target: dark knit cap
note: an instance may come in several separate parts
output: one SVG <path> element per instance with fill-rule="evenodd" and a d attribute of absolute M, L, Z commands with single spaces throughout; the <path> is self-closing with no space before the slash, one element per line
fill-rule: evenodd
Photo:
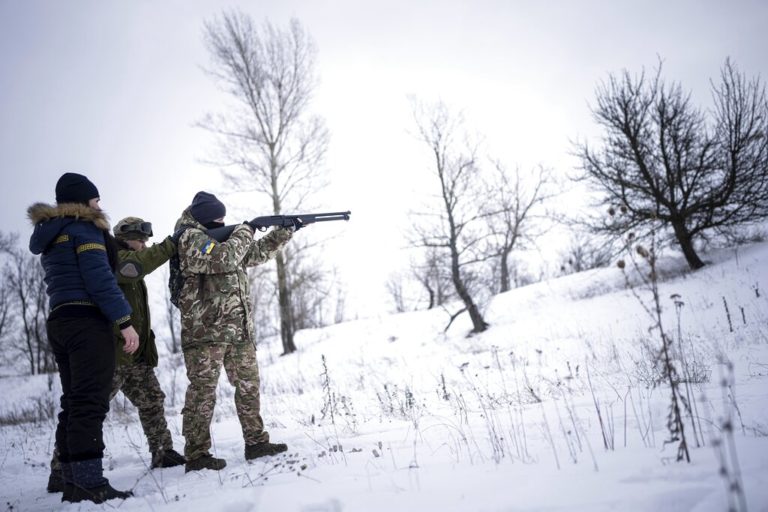
<path fill-rule="evenodd" d="M 195 196 L 190 207 L 190 213 L 199 223 L 205 225 L 217 219 L 222 218 L 226 215 L 226 206 L 212 194 L 200 190 Z"/>
<path fill-rule="evenodd" d="M 94 184 L 86 177 L 80 174 L 68 172 L 62 175 L 57 182 L 55 191 L 57 203 L 87 203 L 92 199 L 100 197 L 98 190 Z"/>

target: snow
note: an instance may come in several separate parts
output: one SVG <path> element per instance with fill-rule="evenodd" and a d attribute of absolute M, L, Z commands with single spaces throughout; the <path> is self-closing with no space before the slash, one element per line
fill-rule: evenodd
<path fill-rule="evenodd" d="M 650 304 L 651 294 L 630 271 L 634 291 L 627 288 L 624 274 L 617 267 L 588 271 L 517 289 L 494 297 L 485 311 L 490 330 L 468 338 L 469 320 L 462 315 L 444 332 L 450 315 L 439 309 L 356 321 L 297 333 L 298 353 L 280 358 L 277 343 L 259 346 L 263 415 L 273 440 L 289 443 L 289 453 L 250 463 L 244 462 L 242 437 L 233 402 L 233 390 L 222 376 L 212 431 L 216 455 L 228 460 L 225 470 L 185 473 L 181 467 L 149 471 L 149 455 L 136 413 L 119 394 L 105 423 L 105 474 L 117 489 L 133 489 L 135 498 L 103 504 L 60 504 L 60 494 L 45 493 L 55 423 L 49 419 L 0 427 L 0 501 L 8 511 L 97 510 L 114 507 L 129 511 L 348 511 L 437 510 L 442 511 L 723 511 L 730 506 L 726 480 L 720 475 L 717 442 L 736 443 L 726 465 L 729 477 L 739 472 L 749 511 L 768 509 L 768 243 L 707 254 L 710 265 L 697 272 L 689 272 L 682 257 L 671 255 L 658 262 L 664 330 L 684 347 L 689 368 L 709 379 L 687 387 L 695 403 L 697 437 L 687 414 L 684 421 L 692 462 L 676 462 L 677 443 L 666 444 L 670 392 L 668 384 L 650 385 L 655 374 L 648 355 L 661 341 L 640 301 Z M 0 378 L 0 417 L 8 419 L 56 407 L 59 383 L 41 376 Z M 186 382 L 183 370 L 172 370 L 180 358 L 161 353 L 160 378 L 167 395 L 166 412 L 177 450 L 183 449 L 180 414 Z M 722 431 L 724 417 L 733 419 L 733 435 Z M 673 293 L 685 304 L 674 306 Z"/>

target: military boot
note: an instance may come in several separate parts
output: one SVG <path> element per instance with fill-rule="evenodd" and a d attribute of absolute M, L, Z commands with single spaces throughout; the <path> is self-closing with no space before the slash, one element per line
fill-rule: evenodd
<path fill-rule="evenodd" d="M 165 450 L 161 449 L 153 453 L 152 458 L 151 467 L 152 469 L 159 468 L 166 468 L 173 467 L 185 464 L 186 460 L 181 454 L 172 449 Z"/>
<path fill-rule="evenodd" d="M 66 484 L 61 502 L 73 502 L 90 501 L 97 504 L 103 503 L 108 500 L 117 498 L 122 499 L 126 499 L 133 496 L 133 493 L 129 491 L 119 491 L 115 489 L 108 482 L 95 488 L 84 488 L 74 484 Z"/>
<path fill-rule="evenodd" d="M 271 456 L 287 451 L 287 445 L 283 443 L 275 443 L 263 442 L 245 446 L 245 460 L 251 460 L 265 456 Z"/>
<path fill-rule="evenodd" d="M 47 492 L 52 493 L 63 492 L 65 488 L 65 483 L 62 469 L 51 469 L 47 486 Z"/>
<path fill-rule="evenodd" d="M 209 469 L 218 471 L 226 467 L 226 462 L 224 459 L 216 458 L 209 454 L 206 454 L 202 456 L 191 460 L 187 460 L 185 464 L 185 472 L 195 471 L 205 469 Z"/>

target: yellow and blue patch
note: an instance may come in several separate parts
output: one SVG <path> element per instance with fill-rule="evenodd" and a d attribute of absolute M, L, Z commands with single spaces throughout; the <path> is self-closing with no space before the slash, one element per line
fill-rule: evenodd
<path fill-rule="evenodd" d="M 201 253 L 206 254 L 206 255 L 211 253 L 216 244 L 213 240 L 208 240 L 201 248 Z"/>

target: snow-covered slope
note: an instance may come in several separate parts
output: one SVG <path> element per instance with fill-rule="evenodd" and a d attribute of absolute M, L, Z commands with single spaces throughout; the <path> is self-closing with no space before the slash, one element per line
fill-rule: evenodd
<path fill-rule="evenodd" d="M 630 290 L 619 268 L 594 270 L 528 286 L 495 297 L 485 312 L 490 330 L 468 338 L 469 320 L 461 317 L 444 333 L 450 315 L 440 309 L 357 321 L 298 333 L 299 353 L 280 358 L 278 346 L 259 346 L 262 381 L 262 412 L 273 440 L 289 443 L 289 454 L 249 464 L 243 460 L 243 443 L 233 404 L 233 390 L 222 377 L 213 434 L 216 453 L 230 463 L 224 471 L 185 474 L 182 468 L 148 471 L 148 450 L 135 413 L 119 395 L 105 425 L 105 472 L 117 489 L 133 488 L 136 498 L 108 503 L 124 510 L 192 511 L 298 511 L 643 510 L 725 510 L 737 495 L 727 492 L 718 457 L 732 440 L 736 451 L 726 452 L 725 475 L 744 487 L 749 510 L 768 509 L 768 243 L 706 255 L 712 263 L 692 274 L 680 258 L 670 257 L 659 261 L 662 326 L 673 341 L 674 365 L 693 382 L 680 388 L 693 413 L 684 417 L 691 463 L 675 462 L 679 442 L 667 444 L 670 389 L 652 362 L 662 343 L 648 308 L 653 295 L 633 270 Z M 101 505 L 61 506 L 59 496 L 45 493 L 53 431 L 52 421 L 0 427 L 0 501 L 9 510 L 101 510 Z M 1 378 L 2 418 L 19 417 L 56 406 L 58 383 L 49 392 L 47 379 Z M 168 395 L 167 412 L 178 450 L 183 447 L 180 415 L 186 378 L 167 354 L 157 371 Z M 732 418 L 733 436 L 722 429 L 724 419 Z"/>

